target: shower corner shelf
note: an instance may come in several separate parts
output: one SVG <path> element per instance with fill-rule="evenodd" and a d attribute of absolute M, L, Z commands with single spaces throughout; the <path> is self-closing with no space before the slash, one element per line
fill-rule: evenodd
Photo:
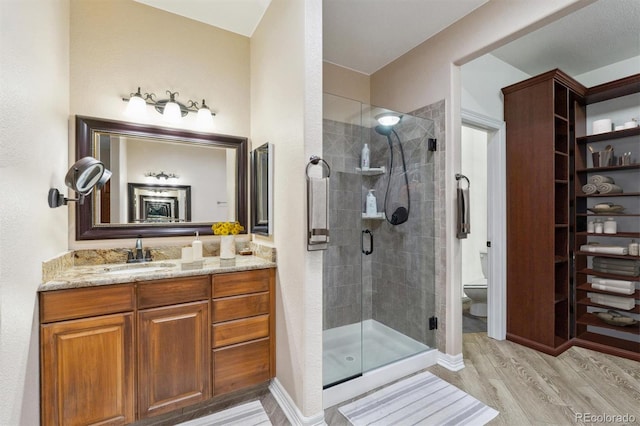
<path fill-rule="evenodd" d="M 363 175 L 372 176 L 377 175 L 381 175 L 386 173 L 386 169 L 385 165 L 380 167 L 376 167 L 362 170 L 360 167 L 356 167 L 356 169 L 355 169 L 357 173 L 361 173 Z"/>
<path fill-rule="evenodd" d="M 367 215 L 366 213 L 362 213 L 362 219 L 379 220 L 384 220 L 385 218 L 384 212 L 379 212 L 374 215 Z"/>

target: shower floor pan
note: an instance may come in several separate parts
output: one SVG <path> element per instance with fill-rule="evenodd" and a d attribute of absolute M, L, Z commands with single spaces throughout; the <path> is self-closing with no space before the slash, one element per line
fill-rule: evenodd
<path fill-rule="evenodd" d="M 337 383 L 371 370 L 430 349 L 429 347 L 377 321 L 370 319 L 362 322 L 334 328 L 323 331 L 323 385 L 326 386 Z"/>

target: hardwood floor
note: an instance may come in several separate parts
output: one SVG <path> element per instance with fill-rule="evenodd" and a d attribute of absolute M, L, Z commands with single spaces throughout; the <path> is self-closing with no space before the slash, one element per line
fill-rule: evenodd
<path fill-rule="evenodd" d="M 584 417 L 580 420 L 577 415 L 635 416 L 635 420 L 625 422 L 629 424 L 640 424 L 640 363 L 574 346 L 556 358 L 508 341 L 498 341 L 488 338 L 485 333 L 469 333 L 463 335 L 465 368 L 457 373 L 437 365 L 426 369 L 500 412 L 490 425 L 575 425 L 599 423 Z M 325 421 L 332 426 L 349 424 L 334 406 L 325 410 Z M 625 424 L 624 421 L 601 421 L 600 423 Z"/>

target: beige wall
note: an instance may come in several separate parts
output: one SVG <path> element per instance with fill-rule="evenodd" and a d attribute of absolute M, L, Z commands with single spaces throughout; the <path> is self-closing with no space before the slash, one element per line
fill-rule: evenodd
<path fill-rule="evenodd" d="M 321 68 L 321 3 L 315 0 L 273 0 L 251 40 L 251 131 L 253 147 L 270 141 L 274 146 L 274 234 L 272 239 L 259 239 L 276 247 L 278 259 L 277 286 L 277 378 L 304 416 L 312 416 L 322 412 L 322 256 L 321 252 L 307 252 L 305 239 L 306 227 L 306 205 L 305 166 L 311 153 L 321 153 Z"/>
<path fill-rule="evenodd" d="M 455 239 L 455 173 L 460 170 L 460 134 L 461 122 L 460 115 L 461 87 L 459 66 L 571 12 L 592 3 L 596 0 L 548 0 L 532 2 L 505 0 L 491 0 L 470 14 L 375 73 L 371 77 L 371 103 L 398 111 L 408 112 L 444 99 L 446 106 L 446 173 L 445 202 L 447 240 L 446 245 L 446 279 L 443 287 L 436 290 L 446 292 L 446 338 L 446 354 L 455 355 L 462 353 L 460 269 L 461 255 L 459 241 Z"/>
<path fill-rule="evenodd" d="M 370 104 L 370 78 L 368 75 L 328 62 L 323 62 L 323 92 L 359 101 L 366 104 Z"/>
<path fill-rule="evenodd" d="M 121 100 L 141 86 L 142 92 L 154 92 L 160 100 L 166 98 L 166 90 L 179 91 L 178 100 L 186 103 L 189 99 L 199 101 L 205 98 L 208 105 L 215 112 L 213 132 L 248 137 L 250 133 L 250 69 L 249 38 L 128 0 L 71 0 L 70 65 L 70 115 L 82 115 L 128 121 L 123 112 L 127 104 Z M 69 248 L 119 247 L 132 245 L 134 240 L 75 241 L 75 210 L 71 209 L 69 223 Z M 148 117 L 145 123 L 166 126 L 159 113 L 147 106 Z M 192 241 L 191 236 L 149 240 L 145 244 L 164 243 L 178 243 Z M 189 114 L 178 127 L 197 130 L 194 114 Z M 75 159 L 75 141 L 72 136 L 69 142 L 70 165 Z"/>
<path fill-rule="evenodd" d="M 67 208 L 50 209 L 46 201 L 48 189 L 52 187 L 64 188 L 64 176 L 67 170 L 67 120 L 69 108 L 69 51 L 68 42 L 69 20 L 69 2 L 64 0 L 1 0 L 0 5 L 0 130 L 0 180 L 3 184 L 0 190 L 0 305 L 0 412 L 0 425 L 39 425 L 39 361 L 37 301 L 37 289 L 41 279 L 41 262 L 67 249 Z"/>

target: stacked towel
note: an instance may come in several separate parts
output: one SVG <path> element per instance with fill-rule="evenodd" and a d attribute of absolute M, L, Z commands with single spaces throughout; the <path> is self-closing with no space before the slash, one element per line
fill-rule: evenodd
<path fill-rule="evenodd" d="M 594 289 L 597 289 L 617 293 L 630 295 L 635 292 L 635 283 L 631 281 L 608 279 L 597 277 L 593 277 L 591 284 Z"/>
<path fill-rule="evenodd" d="M 622 193 L 623 191 L 621 187 L 617 185 L 610 183 L 602 183 L 596 185 L 597 187 L 598 192 L 601 194 Z"/>
<path fill-rule="evenodd" d="M 329 178 L 309 178 L 308 183 L 308 250 L 321 250 L 327 248 L 329 241 L 329 223 L 328 208 L 329 202 L 328 198 L 329 192 Z"/>
<path fill-rule="evenodd" d="M 615 259 L 599 257 L 593 257 L 593 268 L 595 271 L 620 275 L 629 276 L 640 276 L 640 261 L 624 259 Z"/>
<path fill-rule="evenodd" d="M 598 175 L 593 175 L 589 177 L 589 183 L 594 184 L 598 184 L 607 183 L 614 184 L 615 182 L 612 178 L 608 176 Z"/>
<path fill-rule="evenodd" d="M 581 251 L 597 253 L 609 254 L 624 255 L 628 255 L 628 247 L 623 247 L 610 245 L 598 244 L 587 244 L 581 246 L 580 249 Z"/>
<path fill-rule="evenodd" d="M 635 306 L 635 299 L 626 297 L 614 296 L 592 293 L 588 293 L 588 296 L 591 302 L 620 309 L 627 310 L 633 309 Z"/>
<path fill-rule="evenodd" d="M 593 183 L 588 183 L 582 187 L 582 190 L 584 194 L 589 195 L 597 193 L 598 189 L 597 190 L 597 185 Z"/>

